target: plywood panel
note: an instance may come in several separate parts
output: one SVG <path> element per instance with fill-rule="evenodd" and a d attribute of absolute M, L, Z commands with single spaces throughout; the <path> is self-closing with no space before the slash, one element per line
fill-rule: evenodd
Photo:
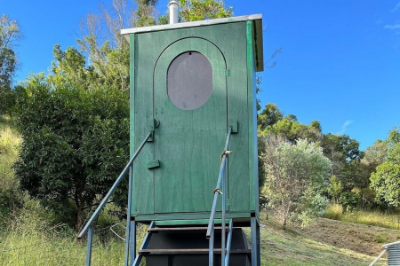
<path fill-rule="evenodd" d="M 155 142 L 146 146 L 135 164 L 134 172 L 133 213 L 139 214 L 211 211 L 212 192 L 217 182 L 220 155 L 224 145 L 228 122 L 239 122 L 239 133 L 232 136 L 230 150 L 234 151 L 229 160 L 229 187 L 228 196 L 230 204 L 228 211 L 233 212 L 254 211 L 257 205 L 256 198 L 258 191 L 256 140 L 256 123 L 254 80 L 254 62 L 252 56 L 251 23 L 240 22 L 211 26 L 138 34 L 131 38 L 132 66 L 131 79 L 131 106 L 132 110 L 131 125 L 131 150 L 140 143 L 149 129 L 152 119 L 159 119 L 161 124 L 155 133 Z M 208 57 L 213 67 L 214 89 L 211 97 L 202 107 L 189 111 L 181 110 L 171 103 L 166 93 L 166 71 L 172 59 L 180 53 L 189 50 L 199 51 Z M 160 167 L 150 171 L 145 165 L 152 160 L 160 160 Z M 226 66 L 230 75 L 225 76 Z"/>
<path fill-rule="evenodd" d="M 131 155 L 147 134 L 148 134 L 153 116 L 152 104 L 153 94 L 151 85 L 152 79 L 152 68 L 157 58 L 153 51 L 148 45 L 150 36 L 142 35 L 143 36 L 133 35 L 131 39 L 131 96 L 130 100 L 131 104 Z M 146 163 L 153 158 L 153 143 L 148 143 L 143 149 L 133 165 L 133 177 L 132 214 L 149 214 L 154 213 L 154 193 L 153 184 L 154 174 L 146 168 Z"/>
<path fill-rule="evenodd" d="M 221 53 L 213 44 L 205 40 L 197 38 L 188 38 L 179 41 L 170 46 L 161 56 L 157 64 L 155 72 L 154 95 L 154 116 L 160 120 L 160 127 L 156 138 L 155 157 L 161 161 L 161 167 L 155 170 L 155 213 L 181 212 L 195 212 L 211 210 L 212 192 L 217 182 L 219 163 L 219 156 L 223 149 L 224 145 L 226 129 L 226 106 L 225 63 Z M 182 110 L 175 106 L 168 98 L 166 84 L 166 76 L 167 70 L 172 60 L 181 53 L 188 51 L 197 51 L 203 54 L 210 60 L 213 71 L 213 89 L 210 99 L 202 106 L 193 110 Z"/>

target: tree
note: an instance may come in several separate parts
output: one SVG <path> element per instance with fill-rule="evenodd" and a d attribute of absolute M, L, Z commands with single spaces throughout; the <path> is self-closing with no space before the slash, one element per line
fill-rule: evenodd
<path fill-rule="evenodd" d="M 258 127 L 260 131 L 264 131 L 268 126 L 271 126 L 275 124 L 284 117 L 282 113 L 279 109 L 276 104 L 270 103 L 269 102 L 258 116 Z"/>
<path fill-rule="evenodd" d="M 180 13 L 180 18 L 182 22 L 196 21 L 201 20 L 212 19 L 232 17 L 233 13 L 233 8 L 231 7 L 226 8 L 223 1 L 217 0 L 178 0 L 181 8 Z"/>
<path fill-rule="evenodd" d="M 322 128 L 320 122 L 316 120 L 314 120 L 312 121 L 310 126 L 315 129 L 319 132 L 321 133 L 322 132 Z"/>
<path fill-rule="evenodd" d="M 393 207 L 398 207 L 400 204 L 400 164 L 394 164 L 389 162 L 385 162 L 377 167 L 376 172 L 371 174 L 371 188 L 375 189 L 376 195 L 376 199 L 378 203 L 383 204 L 387 204 Z"/>
<path fill-rule="evenodd" d="M 379 165 L 383 163 L 386 158 L 387 154 L 387 144 L 386 142 L 381 140 L 377 140 L 373 145 L 367 148 L 364 152 L 364 156 L 361 161 L 365 164 L 370 166 L 374 168 Z"/>
<path fill-rule="evenodd" d="M 328 203 L 327 199 L 321 195 L 325 189 L 325 179 L 329 176 L 330 166 L 330 160 L 323 155 L 322 148 L 318 147 L 314 144 L 301 139 L 294 144 L 287 142 L 283 137 L 270 137 L 266 139 L 267 145 L 267 149 L 265 153 L 264 160 L 267 175 L 265 187 L 263 192 L 268 195 L 270 205 L 276 210 L 282 221 L 284 230 L 290 220 L 296 220 L 301 222 L 304 227 L 306 225 L 315 218 L 323 214 Z"/>
<path fill-rule="evenodd" d="M 276 104 L 268 103 L 258 116 L 258 129 L 261 135 L 266 136 L 271 134 L 283 136 L 285 138 L 289 141 L 295 143 L 296 140 L 301 139 L 307 139 L 311 141 L 317 142 L 322 140 L 322 137 L 320 125 L 318 121 L 314 120 L 311 125 L 306 125 L 301 123 L 297 121 L 297 117 L 295 115 L 291 114 L 284 116 L 277 106 Z"/>
<path fill-rule="evenodd" d="M 362 207 L 373 206 L 376 196 L 375 191 L 370 188 L 370 178 L 372 174 L 377 171 L 377 166 L 382 164 L 386 160 L 388 151 L 388 145 L 387 141 L 377 140 L 373 145 L 369 147 L 363 152 L 364 154 L 363 158 L 361 159 L 359 173 L 357 173 L 361 176 L 360 181 L 361 179 L 363 184 L 361 187 L 361 201 Z M 379 206 L 382 207 L 382 205 Z"/>
<path fill-rule="evenodd" d="M 386 142 L 388 146 L 387 155 L 387 159 L 386 161 L 393 164 L 400 164 L 400 129 L 396 127 L 394 127 L 390 132 L 388 138 Z"/>
<path fill-rule="evenodd" d="M 352 139 L 347 135 L 335 135 L 330 133 L 325 135 L 322 144 L 324 150 L 324 154 L 325 154 L 329 157 L 330 153 L 337 152 L 341 153 L 343 160 L 360 160 L 362 156 L 361 157 L 361 152 L 359 149 L 359 143 L 356 139 Z"/>
<path fill-rule="evenodd" d="M 0 18 L 0 113 L 4 112 L 8 110 L 12 104 L 13 99 L 12 86 L 13 79 L 17 66 L 17 57 L 13 49 L 17 41 L 21 39 L 22 37 L 17 21 L 13 20 L 10 20 L 8 16 L 3 14 Z"/>
<path fill-rule="evenodd" d="M 339 198 L 343 191 L 343 186 L 341 181 L 335 176 L 331 176 L 330 180 L 329 178 L 329 183 L 328 192 L 329 194 L 332 198 L 335 204 L 336 203 L 337 203 Z"/>
<path fill-rule="evenodd" d="M 16 177 L 19 181 L 21 189 L 28 191 L 29 195 L 39 200 L 43 206 L 60 214 L 66 211 L 68 204 L 73 203 L 76 217 L 75 226 L 77 230 L 81 227 L 84 214 L 104 196 L 112 185 L 121 170 L 129 159 L 129 118 L 128 91 L 104 87 L 87 87 L 93 73 L 92 67 L 86 67 L 82 55 L 71 47 L 64 52 L 56 45 L 55 51 L 56 63 L 53 64 L 53 73 L 46 78 L 43 74 L 31 76 L 26 83 L 25 96 L 18 99 L 19 103 L 18 124 L 21 130 L 23 141 L 19 156 L 20 160 L 14 164 Z"/>
<path fill-rule="evenodd" d="M 143 10 L 147 10 L 152 7 L 145 8 L 140 4 L 144 1 L 139 1 L 138 8 L 135 12 L 133 8 L 133 4 L 125 0 L 113 0 L 111 9 L 101 5 L 99 14 L 88 14 L 85 21 L 81 23 L 81 33 L 82 37 L 77 39 L 78 44 L 82 53 L 88 57 L 91 66 L 98 75 L 98 79 L 96 79 L 96 85 L 103 85 L 109 87 L 115 87 L 121 89 L 129 89 L 129 45 L 120 33 L 120 29 L 132 27 L 138 15 L 144 17 Z M 142 17 L 140 23 L 144 24 Z"/>
<path fill-rule="evenodd" d="M 259 161 L 258 160 L 259 168 L 260 188 L 262 188 L 261 184 L 263 184 L 265 180 L 264 163 L 260 158 L 264 156 L 265 145 L 269 145 L 269 142 L 266 143 L 262 141 L 262 138 L 281 137 L 288 141 L 294 143 L 301 138 L 316 142 L 320 141 L 322 139 L 322 135 L 320 131 L 312 126 L 305 125 L 298 122 L 296 116 L 291 114 L 284 117 L 282 112 L 279 109 L 276 104 L 268 103 L 258 116 L 257 119 L 258 127 L 259 145 L 258 149 Z M 317 121 L 313 121 L 314 124 L 319 122 Z"/>
<path fill-rule="evenodd" d="M 264 132 L 270 134 L 280 135 L 286 138 L 289 142 L 295 143 L 299 139 L 307 139 L 311 141 L 317 142 L 322 140 L 322 135 L 319 131 L 312 127 L 298 122 L 294 115 L 288 115 L 283 118 L 273 125 L 268 127 Z"/>
<path fill-rule="evenodd" d="M 371 188 L 375 190 L 376 194 L 376 201 L 381 204 L 388 204 L 389 206 L 396 207 L 400 206 L 400 130 L 395 127 L 389 132 L 389 135 L 386 141 L 387 147 L 387 157 L 385 161 L 376 168 L 376 172 L 371 174 L 370 180 L 371 182 Z"/>
<path fill-rule="evenodd" d="M 360 165 L 360 161 L 363 155 L 359 148 L 359 143 L 356 139 L 352 139 L 347 135 L 335 135 L 330 133 L 323 136 L 323 139 L 321 145 L 323 149 L 324 155 L 330 159 L 332 163 L 332 170 L 331 175 L 335 175 L 342 183 L 345 190 L 349 191 L 356 186 L 360 188 L 359 181 L 361 176 L 356 176 L 359 172 Z M 364 177 L 364 181 L 368 183 L 368 178 Z"/>

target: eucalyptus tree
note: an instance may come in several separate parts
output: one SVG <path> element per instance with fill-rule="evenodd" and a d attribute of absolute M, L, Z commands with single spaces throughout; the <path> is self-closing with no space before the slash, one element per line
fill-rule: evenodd
<path fill-rule="evenodd" d="M 382 204 L 386 204 L 392 207 L 396 207 L 400 206 L 400 129 L 395 127 L 390 131 L 388 138 L 385 142 L 386 144 L 387 154 L 384 162 L 376 167 L 376 172 L 371 174 L 370 181 L 371 179 L 371 188 L 375 190 L 376 194 L 376 199 L 378 203 Z"/>
<path fill-rule="evenodd" d="M 314 144 L 302 139 L 297 140 L 296 143 L 291 143 L 281 136 L 271 136 L 265 140 L 266 142 L 266 151 L 264 155 L 264 162 L 266 174 L 266 180 L 263 192 L 269 198 L 269 204 L 276 212 L 279 216 L 284 230 L 290 221 L 299 221 L 304 226 L 317 217 L 321 216 L 327 207 L 328 201 L 323 195 L 326 190 L 326 180 L 330 174 L 330 160 L 323 155 L 322 148 Z"/>
<path fill-rule="evenodd" d="M 14 48 L 17 43 L 22 37 L 19 26 L 16 20 L 11 20 L 7 15 L 3 14 L 0 18 L 0 113 L 5 112 L 9 108 L 12 103 L 13 99 L 12 87 L 13 79 L 15 72 L 17 68 L 17 56 L 14 50 Z"/>

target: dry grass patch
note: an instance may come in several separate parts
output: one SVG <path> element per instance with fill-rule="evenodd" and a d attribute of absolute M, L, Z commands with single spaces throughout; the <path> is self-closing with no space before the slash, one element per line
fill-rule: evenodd
<path fill-rule="evenodd" d="M 326 218 L 354 223 L 369 225 L 400 230 L 400 215 L 391 213 L 375 211 L 356 211 L 352 212 L 342 213 L 342 209 L 341 205 L 329 205 L 326 214 L 323 216 Z"/>
<path fill-rule="evenodd" d="M 308 266 L 349 265 L 355 266 L 362 265 L 369 265 L 375 258 L 379 254 L 381 245 L 375 242 L 376 245 L 374 249 L 367 248 L 371 241 L 355 237 L 361 235 L 365 232 L 369 232 L 369 227 L 365 226 L 359 229 L 355 227 L 350 226 L 346 223 L 339 222 L 326 219 L 322 219 L 306 228 L 300 228 L 292 227 L 288 230 L 282 230 L 280 225 L 271 216 L 271 219 L 261 221 L 266 225 L 261 230 L 262 265 Z M 355 243 L 364 244 L 360 249 L 354 248 Z M 382 259 L 377 265 L 385 265 L 386 261 Z M 349 236 L 349 231 L 354 232 Z M 266 217 L 263 212 L 262 217 Z M 382 229 L 382 232 L 388 229 Z M 379 252 L 374 251 L 379 249 Z"/>

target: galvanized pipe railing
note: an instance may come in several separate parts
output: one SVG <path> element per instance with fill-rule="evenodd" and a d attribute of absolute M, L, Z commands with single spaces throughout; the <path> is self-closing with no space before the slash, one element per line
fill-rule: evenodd
<path fill-rule="evenodd" d="M 396 245 L 400 245 L 400 241 L 395 241 L 397 242 L 394 242 L 382 245 L 383 250 L 384 249 L 378 256 L 369 266 L 373 266 L 387 251 L 388 253 L 388 249 L 393 246 Z M 390 261 L 389 255 L 388 254 L 388 264 Z M 398 253 L 399 252 L 395 252 L 396 256 Z"/>
<path fill-rule="evenodd" d="M 223 266 L 228 266 L 229 264 L 230 251 L 231 247 L 232 237 L 233 231 L 232 233 L 233 227 L 233 223 L 232 218 L 229 223 L 229 230 L 227 242 L 227 251 L 225 257 L 225 265 Z"/>
<path fill-rule="evenodd" d="M 217 204 L 219 195 L 222 194 L 222 225 L 221 236 L 222 240 L 221 245 L 221 265 L 225 265 L 225 224 L 226 202 L 226 165 L 227 157 L 230 153 L 229 148 L 230 138 L 232 129 L 230 126 L 229 128 L 223 153 L 221 155 L 221 160 L 219 173 L 217 185 L 214 191 L 214 197 L 208 226 L 206 236 L 209 240 L 209 266 L 213 266 L 214 250 L 214 222 Z M 221 189 L 221 183 L 222 185 L 222 192 Z"/>
<path fill-rule="evenodd" d="M 143 141 L 139 146 L 127 164 L 106 195 L 102 200 L 99 205 L 77 237 L 79 239 L 83 238 L 87 232 L 89 232 L 88 237 L 87 260 L 85 265 L 90 266 L 91 255 L 91 251 L 93 232 L 93 223 L 100 213 L 128 171 L 130 172 L 129 189 L 128 201 L 127 220 L 127 236 L 131 235 L 130 234 L 131 208 L 132 173 L 131 168 L 133 163 L 136 158 L 151 136 L 153 135 L 153 131 L 150 131 Z M 127 247 L 126 250 L 125 265 L 129 264 L 127 256 L 129 256 L 129 241 L 127 238 L 126 243 Z M 131 255 L 134 256 L 134 254 Z"/>

